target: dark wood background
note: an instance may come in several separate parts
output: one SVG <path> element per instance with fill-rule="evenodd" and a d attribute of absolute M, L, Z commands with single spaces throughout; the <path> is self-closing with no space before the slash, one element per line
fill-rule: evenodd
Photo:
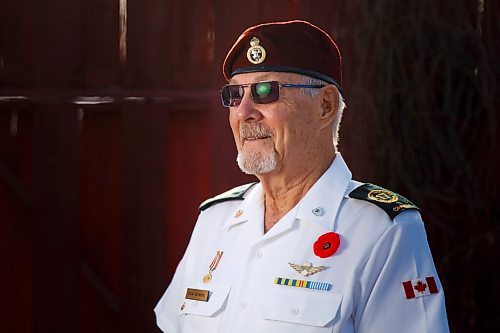
<path fill-rule="evenodd" d="M 332 34 L 342 49 L 344 65 L 344 90 L 348 106 L 342 127 L 340 149 L 358 180 L 374 182 L 404 194 L 421 206 L 436 265 L 445 288 L 450 326 L 454 332 L 491 332 L 499 330 L 498 217 L 498 153 L 499 3 L 493 0 L 326 1 L 146 0 L 56 0 L 50 1 L 0 0 L 0 331 L 12 333 L 103 332 L 157 332 L 152 309 L 166 286 L 185 248 L 196 219 L 198 204 L 208 197 L 253 179 L 240 173 L 235 162 L 235 150 L 225 111 L 219 103 L 218 88 L 224 84 L 220 67 L 227 50 L 244 29 L 257 23 L 298 18 L 310 20 Z M 126 24 L 121 23 L 120 8 L 127 8 Z"/>

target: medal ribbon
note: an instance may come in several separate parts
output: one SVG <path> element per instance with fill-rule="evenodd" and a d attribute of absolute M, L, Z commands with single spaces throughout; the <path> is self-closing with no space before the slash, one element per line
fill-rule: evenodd
<path fill-rule="evenodd" d="M 221 251 L 217 251 L 216 255 L 213 260 L 211 264 L 210 263 L 209 271 L 210 273 L 214 271 L 217 267 L 220 261 L 223 254 L 223 252 Z"/>
<path fill-rule="evenodd" d="M 273 284 L 295 287 L 311 289 L 317 290 L 328 291 L 332 288 L 332 284 L 324 282 L 320 282 L 305 280 L 292 279 L 280 277 L 276 277 Z"/>

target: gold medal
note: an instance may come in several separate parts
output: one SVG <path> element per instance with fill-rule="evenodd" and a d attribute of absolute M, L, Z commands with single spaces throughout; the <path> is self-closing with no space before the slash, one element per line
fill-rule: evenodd
<path fill-rule="evenodd" d="M 222 257 L 223 253 L 222 251 L 217 251 L 217 252 L 209 267 L 209 271 L 208 272 L 203 278 L 203 282 L 205 283 L 209 283 L 212 279 L 212 272 L 215 271 Z"/>
<path fill-rule="evenodd" d="M 203 278 L 203 282 L 205 283 L 209 283 L 212 279 L 212 275 L 210 272 L 206 274 Z"/>

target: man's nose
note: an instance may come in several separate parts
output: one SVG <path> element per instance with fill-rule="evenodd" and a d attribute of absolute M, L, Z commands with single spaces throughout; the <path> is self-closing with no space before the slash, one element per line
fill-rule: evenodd
<path fill-rule="evenodd" d="M 249 88 L 247 87 L 239 106 L 237 108 L 236 113 L 237 117 L 240 122 L 251 122 L 260 121 L 263 117 L 262 112 L 255 107 L 259 105 L 256 104 L 251 97 L 251 93 Z"/>

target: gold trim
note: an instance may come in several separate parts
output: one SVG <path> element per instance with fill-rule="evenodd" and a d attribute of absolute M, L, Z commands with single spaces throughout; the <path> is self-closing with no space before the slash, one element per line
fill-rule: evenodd
<path fill-rule="evenodd" d="M 403 204 L 398 206 L 397 206 L 393 208 L 393 211 L 397 212 L 404 209 L 412 209 L 417 207 L 411 204 Z"/>
<path fill-rule="evenodd" d="M 384 203 L 393 203 L 399 200 L 398 196 L 391 192 L 386 190 L 382 190 L 378 189 L 379 190 L 373 190 L 368 193 L 368 198 L 371 200 Z"/>

